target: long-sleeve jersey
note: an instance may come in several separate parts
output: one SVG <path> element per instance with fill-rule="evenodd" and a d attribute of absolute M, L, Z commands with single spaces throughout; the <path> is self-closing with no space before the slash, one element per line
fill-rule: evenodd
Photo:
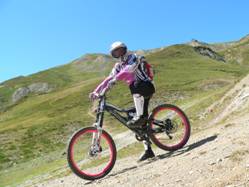
<path fill-rule="evenodd" d="M 108 87 L 108 83 L 111 81 L 121 80 L 126 82 L 129 85 L 133 83 L 135 81 L 151 81 L 148 75 L 147 75 L 144 63 L 142 63 L 144 57 L 139 57 L 135 54 L 129 53 L 131 54 L 128 54 L 122 58 L 121 57 L 121 62 L 115 64 L 108 77 L 103 80 L 97 87 L 94 91 L 94 92 L 98 94 L 104 89 Z"/>

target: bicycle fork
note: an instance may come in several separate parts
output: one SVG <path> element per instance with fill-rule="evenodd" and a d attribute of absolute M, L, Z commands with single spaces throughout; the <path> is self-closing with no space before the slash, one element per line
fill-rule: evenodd
<path fill-rule="evenodd" d="M 104 114 L 103 112 L 104 106 L 104 101 L 101 101 L 100 104 L 100 106 L 97 114 L 96 121 L 93 125 L 97 130 L 97 132 L 95 133 L 93 133 L 91 146 L 89 154 L 91 155 L 89 156 L 98 156 L 96 155 L 102 151 L 102 149 L 100 145 L 101 138 L 102 134 L 102 126 Z"/>
<path fill-rule="evenodd" d="M 93 133 L 92 137 L 92 141 L 91 145 L 90 152 L 89 151 L 90 156 L 97 156 L 97 153 L 99 153 L 103 150 L 102 149 L 100 145 L 100 143 L 102 132 L 102 128 L 97 125 L 97 122 L 96 124 L 95 122 L 93 126 L 97 128 L 97 132 L 95 133 Z"/>

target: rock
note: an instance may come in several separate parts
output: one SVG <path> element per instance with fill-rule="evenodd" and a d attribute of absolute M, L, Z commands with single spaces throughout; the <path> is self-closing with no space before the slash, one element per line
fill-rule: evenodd
<path fill-rule="evenodd" d="M 31 91 L 29 92 L 36 93 L 47 93 L 51 91 L 52 89 L 49 85 L 48 83 L 35 83 L 30 85 L 29 84 L 28 89 Z"/>
<path fill-rule="evenodd" d="M 225 159 L 231 157 L 231 155 L 227 155 L 223 158 Z"/>
<path fill-rule="evenodd" d="M 200 173 L 203 173 L 202 170 L 196 170 Z"/>
<path fill-rule="evenodd" d="M 53 87 L 51 86 L 47 83 L 34 83 L 26 87 L 23 87 L 19 88 L 13 93 L 12 98 L 12 102 L 15 103 L 27 96 L 31 93 L 40 93 L 38 94 L 48 93 L 53 90 Z"/>
<path fill-rule="evenodd" d="M 193 171 L 189 171 L 190 176 L 192 173 L 193 175 Z"/>
<path fill-rule="evenodd" d="M 214 89 L 212 90 L 214 90 L 225 86 L 229 84 L 230 84 L 230 82 L 226 80 L 214 80 L 216 81 L 212 81 L 206 82 L 206 81 L 199 85 L 199 87 L 200 89 L 206 91 Z M 214 109 L 212 108 L 210 109 L 208 109 L 208 113 L 214 112 L 213 111 Z"/>
<path fill-rule="evenodd" d="M 194 47 L 195 51 L 200 54 L 204 56 L 206 56 L 212 59 L 219 61 L 225 62 L 225 59 L 220 55 L 214 51 L 210 48 L 205 46 L 198 46 Z"/>
<path fill-rule="evenodd" d="M 249 34 L 239 40 L 240 43 L 248 42 L 249 40 Z"/>
<path fill-rule="evenodd" d="M 146 53 L 146 51 L 144 50 L 138 50 L 134 52 L 138 55 L 145 55 Z"/>
<path fill-rule="evenodd" d="M 30 92 L 30 90 L 26 87 L 20 87 L 22 88 L 18 88 L 14 93 L 12 96 L 12 102 L 15 103 L 19 101 L 21 99 L 27 96 Z"/>
<path fill-rule="evenodd" d="M 99 72 L 100 74 L 104 74 L 105 71 L 109 68 L 110 68 L 112 62 L 115 62 L 114 59 L 107 55 L 101 54 L 87 54 L 82 57 L 76 60 L 72 63 L 74 68 L 75 68 L 80 71 L 85 72 Z"/>
<path fill-rule="evenodd" d="M 187 44 L 193 47 L 206 46 L 210 46 L 206 43 L 201 41 L 195 40 L 197 39 L 192 39 L 191 42 L 190 42 Z"/>
<path fill-rule="evenodd" d="M 218 160 L 217 158 L 217 163 L 222 162 L 222 159 L 220 157 Z"/>
<path fill-rule="evenodd" d="M 104 63 L 112 61 L 113 60 L 109 57 L 105 56 L 99 56 L 93 61 L 96 62 L 101 62 L 99 63 L 103 62 Z"/>
<path fill-rule="evenodd" d="M 84 55 L 80 58 L 74 61 L 73 63 L 76 64 L 81 64 L 87 62 L 92 62 L 103 63 L 115 61 L 114 60 L 111 56 L 103 54 L 86 54 Z"/>
<path fill-rule="evenodd" d="M 217 163 L 213 161 L 212 161 L 208 163 L 210 164 L 208 165 L 215 165 Z"/>

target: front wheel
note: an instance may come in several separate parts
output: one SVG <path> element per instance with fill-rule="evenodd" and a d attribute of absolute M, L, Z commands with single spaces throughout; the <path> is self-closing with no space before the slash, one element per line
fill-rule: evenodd
<path fill-rule="evenodd" d="M 102 130 L 97 146 L 93 144 L 93 137 L 97 137 L 98 131 L 95 127 L 88 127 L 79 130 L 74 134 L 70 140 L 68 147 L 67 154 L 68 163 L 73 172 L 81 178 L 89 180 L 93 180 L 101 178 L 108 174 L 112 169 L 115 163 L 116 159 L 116 147 L 114 142 L 112 138 L 106 131 Z"/>
<path fill-rule="evenodd" d="M 149 127 L 149 134 L 152 141 L 160 148 L 164 150 L 173 151 L 174 151 L 183 147 L 187 142 L 190 136 L 191 127 L 188 119 L 184 112 L 179 108 L 176 106 L 168 104 L 158 105 L 155 109 L 153 109 L 151 116 L 150 114 Z"/>

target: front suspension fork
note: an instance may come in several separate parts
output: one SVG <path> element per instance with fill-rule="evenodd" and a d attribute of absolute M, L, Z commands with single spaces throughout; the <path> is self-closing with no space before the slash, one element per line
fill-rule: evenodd
<path fill-rule="evenodd" d="M 101 138 L 102 134 L 102 129 L 103 117 L 103 113 L 99 113 L 98 112 L 96 121 L 93 125 L 97 130 L 97 132 L 95 133 L 93 133 L 92 140 L 91 149 L 90 151 L 95 155 L 97 153 L 102 151 L 102 149 L 100 145 Z"/>

